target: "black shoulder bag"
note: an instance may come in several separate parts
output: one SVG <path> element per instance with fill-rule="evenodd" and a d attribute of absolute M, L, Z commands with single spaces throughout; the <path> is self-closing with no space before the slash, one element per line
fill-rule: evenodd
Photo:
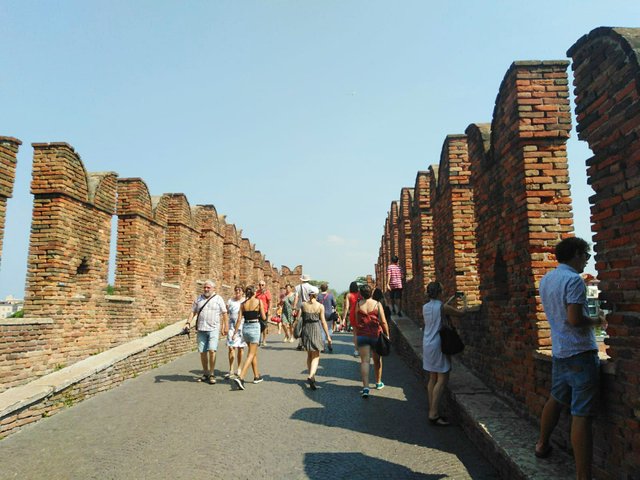
<path fill-rule="evenodd" d="M 442 353 L 449 355 L 454 355 L 460 353 L 464 350 L 465 346 L 455 328 L 451 323 L 449 317 L 444 312 L 444 303 L 441 309 L 441 328 L 439 332 L 440 336 Z"/>

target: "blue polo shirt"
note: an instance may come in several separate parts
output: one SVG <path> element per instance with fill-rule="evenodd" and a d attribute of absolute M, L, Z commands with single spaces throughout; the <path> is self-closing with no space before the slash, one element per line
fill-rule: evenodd
<path fill-rule="evenodd" d="M 541 279 L 539 290 L 544 310 L 551 329 L 552 349 L 553 356 L 559 358 L 567 358 L 583 352 L 598 349 L 593 326 L 576 327 L 568 323 L 567 304 L 583 304 L 583 315 L 588 316 L 586 292 L 586 284 L 577 271 L 568 265 L 560 263 L 557 268 L 549 272 Z"/>

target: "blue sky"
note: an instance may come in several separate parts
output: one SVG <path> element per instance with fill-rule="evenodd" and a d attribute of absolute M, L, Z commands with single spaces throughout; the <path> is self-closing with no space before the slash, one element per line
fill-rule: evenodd
<path fill-rule="evenodd" d="M 88 171 L 116 171 L 120 177 L 142 177 L 153 195 L 183 191 L 192 205 L 213 204 L 277 266 L 302 264 L 312 278 L 329 280 L 332 287 L 342 291 L 354 277 L 373 273 L 386 213 L 404 186 L 413 186 L 416 172 L 438 162 L 445 135 L 462 133 L 470 123 L 490 121 L 500 82 L 512 61 L 566 59 L 566 50 L 581 36 L 599 26 L 634 26 L 631 20 L 640 18 L 637 1 L 411 1 L 135 1 L 0 1 L 0 40 L 4 61 L 0 76 L 0 134 L 22 139 L 13 198 L 9 202 L 0 275 L 0 297 L 23 294 L 32 203 L 29 187 L 33 142 L 66 141 L 78 151 Z M 573 134 L 568 146 L 576 233 L 590 240 L 589 206 L 584 163 L 591 153 Z"/>

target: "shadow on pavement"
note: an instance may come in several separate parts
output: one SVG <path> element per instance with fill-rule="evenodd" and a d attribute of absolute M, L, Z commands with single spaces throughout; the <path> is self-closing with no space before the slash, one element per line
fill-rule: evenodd
<path fill-rule="evenodd" d="M 343 479 L 348 478 L 354 479 L 363 478 L 415 479 L 432 480 L 438 480 L 448 476 L 439 474 L 425 474 L 414 471 L 404 466 L 355 452 L 323 452 L 319 453 L 309 452 L 304 455 L 304 467 L 306 475 L 311 479 L 323 480 L 329 478 Z"/>

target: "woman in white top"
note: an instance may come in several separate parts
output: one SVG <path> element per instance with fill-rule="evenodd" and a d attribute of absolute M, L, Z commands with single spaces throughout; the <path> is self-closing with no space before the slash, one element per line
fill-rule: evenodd
<path fill-rule="evenodd" d="M 465 311 L 456 308 L 448 304 L 455 296 L 444 304 L 441 299 L 443 291 L 442 286 L 439 282 L 430 282 L 427 287 L 427 296 L 429 300 L 423 307 L 424 330 L 423 337 L 423 369 L 429 373 L 429 379 L 427 388 L 429 400 L 429 411 L 428 415 L 430 423 L 437 426 L 449 426 L 447 419 L 439 415 L 439 405 L 445 389 L 448 383 L 451 364 L 449 356 L 442 353 L 439 333 L 442 323 L 442 313 L 458 317 L 464 315 Z"/>
<path fill-rule="evenodd" d="M 244 347 L 246 347 L 246 343 L 243 338 L 241 330 L 235 335 L 235 329 L 238 319 L 240 308 L 245 299 L 243 290 L 241 286 L 237 285 L 234 288 L 234 296 L 227 301 L 227 308 L 229 315 L 229 329 L 227 337 L 228 354 L 229 362 L 229 371 L 224 378 L 228 379 L 233 376 L 235 372 L 240 373 L 241 364 L 244 351 Z M 237 358 L 237 368 L 234 372 L 233 364 Z"/>

